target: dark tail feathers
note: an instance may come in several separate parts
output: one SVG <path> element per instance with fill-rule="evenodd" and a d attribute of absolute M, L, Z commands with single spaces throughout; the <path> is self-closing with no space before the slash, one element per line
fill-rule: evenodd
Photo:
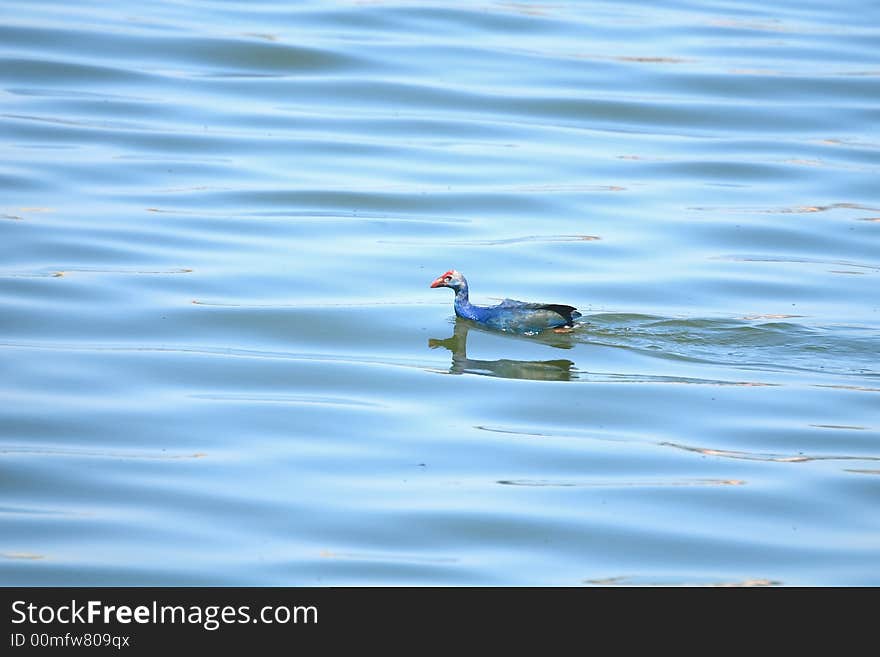
<path fill-rule="evenodd" d="M 563 317 L 566 321 L 565 325 L 569 327 L 573 326 L 574 320 L 581 317 L 581 313 L 578 312 L 575 307 L 567 305 L 552 304 L 542 305 L 542 308 L 555 312 Z"/>

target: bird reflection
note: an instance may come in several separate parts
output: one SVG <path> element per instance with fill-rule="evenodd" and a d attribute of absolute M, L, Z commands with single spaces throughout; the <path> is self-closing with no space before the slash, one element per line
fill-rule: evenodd
<path fill-rule="evenodd" d="M 469 358 L 467 354 L 467 334 L 475 326 L 468 320 L 456 317 L 453 336 L 445 339 L 429 339 L 428 346 L 433 349 L 443 347 L 452 352 L 452 363 L 449 371 L 453 374 L 461 374 L 465 373 L 514 379 L 523 379 L 553 381 L 568 381 L 576 377 L 573 362 L 567 359 L 540 361 L 522 361 L 505 359 L 495 360 L 480 360 Z M 519 339 L 536 340 L 553 347 L 562 348 L 573 348 L 573 339 L 571 335 L 559 334 L 551 334 Z"/>

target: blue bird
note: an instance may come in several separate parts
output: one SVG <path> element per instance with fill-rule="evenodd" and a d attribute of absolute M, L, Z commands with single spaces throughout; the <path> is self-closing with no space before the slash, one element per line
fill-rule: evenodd
<path fill-rule="evenodd" d="M 470 303 L 468 295 L 468 284 L 464 276 L 456 270 L 449 270 L 431 282 L 430 288 L 448 287 L 455 291 L 454 307 L 456 315 L 493 329 L 531 335 L 537 334 L 547 329 L 553 329 L 558 332 L 570 330 L 574 325 L 574 320 L 582 316 L 574 307 L 567 305 L 522 302 L 505 298 L 500 304 L 493 306 L 477 306 Z"/>

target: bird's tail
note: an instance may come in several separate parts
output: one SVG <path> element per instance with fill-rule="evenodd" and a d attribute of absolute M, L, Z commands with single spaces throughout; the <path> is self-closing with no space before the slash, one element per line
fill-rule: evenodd
<path fill-rule="evenodd" d="M 566 326 L 573 326 L 575 320 L 583 316 L 574 307 L 567 305 L 549 304 L 542 307 L 543 308 L 557 313 L 563 317 L 566 321 Z"/>

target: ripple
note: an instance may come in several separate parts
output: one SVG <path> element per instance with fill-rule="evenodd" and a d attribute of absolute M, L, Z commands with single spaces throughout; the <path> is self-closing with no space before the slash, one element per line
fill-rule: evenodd
<path fill-rule="evenodd" d="M 243 302 L 228 302 L 193 300 L 191 304 L 209 307 L 254 309 L 261 308 L 271 308 L 280 309 L 285 308 L 296 309 L 319 308 L 349 308 L 387 306 L 410 306 L 427 305 L 432 306 L 447 305 L 443 302 L 411 301 L 381 301 L 359 302 L 353 301 L 347 302 L 321 303 L 315 302 L 295 304 L 259 304 Z"/>
<path fill-rule="evenodd" d="M 0 554 L 0 557 L 7 559 L 14 560 L 37 561 L 47 558 L 43 555 L 34 553 L 22 552 L 5 552 Z"/>
<path fill-rule="evenodd" d="M 449 557 L 430 557 L 422 555 L 410 554 L 394 554 L 362 552 L 342 552 L 330 550 L 323 550 L 319 553 L 321 558 L 360 561 L 368 561 L 394 563 L 437 564 L 452 564 L 460 562 L 460 559 Z"/>
<path fill-rule="evenodd" d="M 597 586 L 653 586 L 666 587 L 673 586 L 694 587 L 698 586 L 707 587 L 760 587 L 783 586 L 784 582 L 775 580 L 762 578 L 754 578 L 735 581 L 716 580 L 684 577 L 680 579 L 666 577 L 634 576 L 626 575 L 584 580 L 585 584 Z"/>
<path fill-rule="evenodd" d="M 791 454 L 758 453 L 699 447 L 669 442 L 662 442 L 658 445 L 699 453 L 708 456 L 716 456 L 725 458 L 783 463 L 803 463 L 817 461 L 847 461 L 851 460 L 880 461 L 880 456 L 860 455 L 809 455 L 800 453 L 795 455 Z"/>
<path fill-rule="evenodd" d="M 396 215 L 358 211 L 342 212 L 306 211 L 238 212 L 208 212 L 201 210 L 193 210 L 149 207 L 145 210 L 152 213 L 186 215 L 229 218 L 242 217 L 289 218 L 294 219 L 298 222 L 311 221 L 325 223 L 329 220 L 337 220 L 341 222 L 366 222 L 432 224 L 466 224 L 469 220 L 450 217 L 424 217 Z"/>
<path fill-rule="evenodd" d="M 0 66 L 4 71 L 4 80 L 26 83 L 39 79 L 44 84 L 49 80 L 63 80 L 69 83 L 93 84 L 98 83 L 123 85 L 133 79 L 149 79 L 149 74 L 127 68 L 117 66 L 89 64 L 68 61 L 0 56 Z"/>
<path fill-rule="evenodd" d="M 388 408 L 386 404 L 355 399 L 324 397 L 312 395 L 292 395 L 252 394 L 242 393 L 238 394 L 230 393 L 223 394 L 217 393 L 206 393 L 202 394 L 188 394 L 189 398 L 211 401 L 255 402 L 309 406 L 334 406 L 355 407 Z"/>
<path fill-rule="evenodd" d="M 880 388 L 875 388 L 862 386 L 846 385 L 838 384 L 834 385 L 828 384 L 815 384 L 815 387 L 848 390 L 864 392 L 880 392 Z"/>
<path fill-rule="evenodd" d="M 144 453 L 121 451 L 101 451 L 77 449 L 21 446 L 0 446 L 0 455 L 32 455 L 56 457 L 68 457 L 89 458 L 128 459 L 169 460 L 194 459 L 203 458 L 207 455 L 203 453 L 181 454 L 168 454 L 163 452 Z"/>
<path fill-rule="evenodd" d="M 602 482 L 588 481 L 563 481 L 541 480 L 520 480 L 500 480 L 496 483 L 503 485 L 534 487 L 597 487 L 601 488 L 634 487 L 639 488 L 643 487 L 690 486 L 735 486 L 746 485 L 745 481 L 732 479 L 728 480 L 695 479 L 691 480 L 667 481 L 645 481 L 641 482 L 613 481 Z"/>
<path fill-rule="evenodd" d="M 840 210 L 847 210 L 880 211 L 880 208 L 854 203 L 842 202 L 825 205 L 805 205 L 790 207 L 784 207 L 772 208 L 741 206 L 726 207 L 718 206 L 693 207 L 687 208 L 692 211 L 756 214 L 806 214 L 826 212 Z"/>
<path fill-rule="evenodd" d="M 374 358 L 351 355 L 270 351 L 225 347 L 204 347 L 184 345 L 175 346 L 155 345 L 125 345 L 58 343 L 48 344 L 0 342 L 0 348 L 37 350 L 48 351 L 97 352 L 147 354 L 151 353 L 162 354 L 187 354 L 226 358 L 260 359 L 348 364 L 353 365 L 368 365 L 386 367 L 423 369 L 424 365 L 415 359 L 400 359 L 381 357 Z"/>
<path fill-rule="evenodd" d="M 880 265 L 866 264 L 848 261 L 820 259 L 816 258 L 808 258 L 766 255 L 727 255 L 723 256 L 716 256 L 715 259 L 739 262 L 759 262 L 780 263 L 811 264 L 832 265 L 861 268 L 876 271 L 880 271 Z"/>
<path fill-rule="evenodd" d="M 119 269 L 81 268 L 65 268 L 47 272 L 4 272 L 0 271 L 0 278 L 5 277 L 11 277 L 42 278 L 46 277 L 53 278 L 60 278 L 72 273 L 86 273 L 138 275 L 191 274 L 193 269 L 185 268 L 158 270 Z"/>
<path fill-rule="evenodd" d="M 19 507 L 0 507 L 0 515 L 5 514 L 13 515 L 36 516 L 42 516 L 46 515 L 53 516 L 70 516 L 83 515 L 79 513 L 61 510 L 45 509 L 41 508 Z"/>
<path fill-rule="evenodd" d="M 601 237 L 590 235 L 535 235 L 500 239 L 468 240 L 448 241 L 444 243 L 453 246 L 504 246 L 536 242 L 541 243 L 598 241 Z M 419 242 L 396 240 L 378 240 L 378 243 L 390 244 L 413 245 L 419 245 Z"/>

